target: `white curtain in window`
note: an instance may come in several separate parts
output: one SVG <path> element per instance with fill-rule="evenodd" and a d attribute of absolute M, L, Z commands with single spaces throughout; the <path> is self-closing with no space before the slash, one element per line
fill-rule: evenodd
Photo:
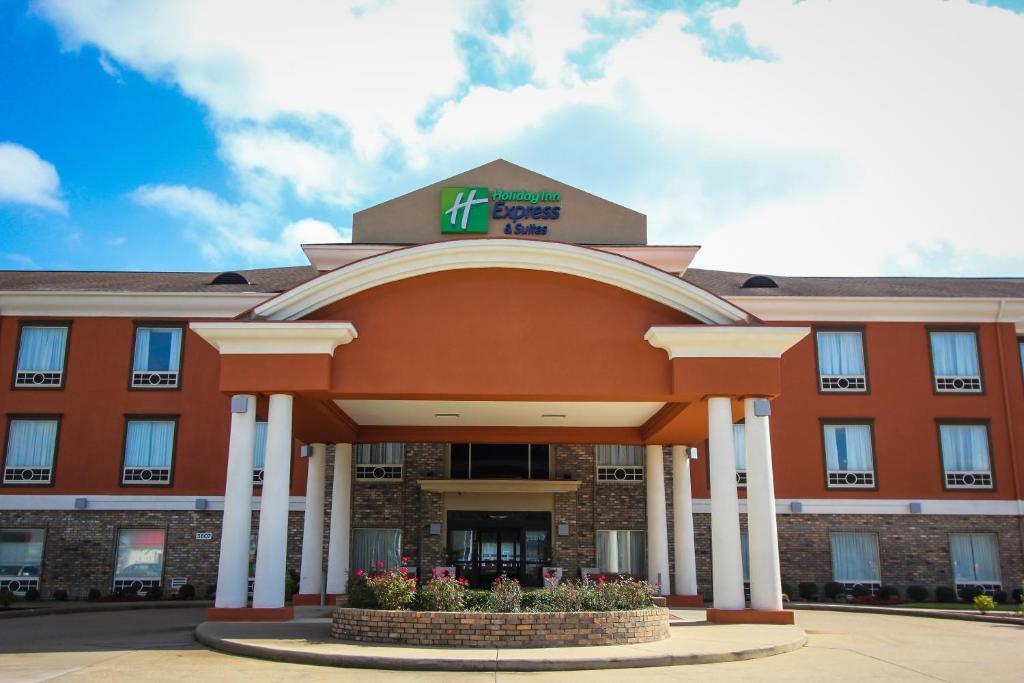
<path fill-rule="evenodd" d="M 944 470 L 949 471 L 989 472 L 990 468 L 987 428 L 983 425 L 940 425 L 940 437 Z"/>
<path fill-rule="evenodd" d="M 958 583 L 1000 583 L 997 540 L 996 534 L 985 534 L 951 534 L 950 541 L 955 580 Z"/>
<path fill-rule="evenodd" d="M 57 420 L 31 420 L 13 419 L 10 423 L 6 461 L 6 466 L 33 467 L 52 467 L 57 433 Z"/>
<path fill-rule="evenodd" d="M 18 371 L 39 371 L 50 372 L 63 370 L 67 332 L 67 327 L 47 327 L 27 326 L 22 328 L 18 359 Z"/>
<path fill-rule="evenodd" d="M 818 332 L 816 336 L 817 342 L 820 374 L 824 376 L 851 375 L 865 375 L 865 369 L 862 338 L 861 333 L 856 331 L 835 331 L 831 332 Z"/>
<path fill-rule="evenodd" d="M 741 545 L 741 557 L 744 582 L 749 582 L 750 580 L 749 546 L 749 538 L 748 533 L 745 532 L 740 535 Z"/>
<path fill-rule="evenodd" d="M 600 571 L 614 574 L 618 573 L 644 575 L 646 571 L 646 540 L 644 532 L 632 530 L 598 530 L 595 535 L 597 550 L 597 563 Z"/>
<path fill-rule="evenodd" d="M 265 467 L 266 442 L 267 436 L 267 422 L 263 421 L 257 421 L 255 425 L 255 435 L 254 444 L 253 465 L 254 469 L 261 469 Z"/>
<path fill-rule="evenodd" d="M 834 579 L 839 582 L 853 583 L 858 582 L 879 582 L 880 578 L 877 536 L 872 533 L 832 533 L 831 542 Z"/>
<path fill-rule="evenodd" d="M 377 443 L 373 444 L 358 444 L 356 448 L 356 463 L 370 465 L 402 465 L 404 458 L 404 443 Z"/>
<path fill-rule="evenodd" d="M 872 470 L 872 460 L 870 427 L 866 425 L 826 425 L 824 428 L 826 464 L 829 471 L 868 471 Z"/>
<path fill-rule="evenodd" d="M 596 452 L 597 465 L 602 466 L 640 466 L 644 465 L 644 453 L 642 447 L 637 445 L 597 445 Z"/>
<path fill-rule="evenodd" d="M 980 376 L 980 370 L 978 358 L 975 333 L 970 332 L 931 332 L 930 339 L 935 376 Z"/>
<path fill-rule="evenodd" d="M 362 528 L 353 530 L 353 538 L 351 559 L 353 570 L 375 571 L 381 569 L 378 563 L 383 562 L 385 570 L 400 567 L 401 555 L 401 529 L 376 529 Z"/>
<path fill-rule="evenodd" d="M 175 372 L 179 371 L 181 344 L 181 328 L 149 328 L 139 327 L 136 333 L 136 341 L 133 367 L 133 371 L 166 371 Z"/>
<path fill-rule="evenodd" d="M 746 470 L 745 451 L 745 424 L 733 424 L 733 438 L 734 448 L 735 466 L 737 470 Z"/>
<path fill-rule="evenodd" d="M 172 454 L 175 423 L 170 421 L 138 421 L 134 420 L 129 422 L 126 442 L 125 467 L 170 467 Z"/>

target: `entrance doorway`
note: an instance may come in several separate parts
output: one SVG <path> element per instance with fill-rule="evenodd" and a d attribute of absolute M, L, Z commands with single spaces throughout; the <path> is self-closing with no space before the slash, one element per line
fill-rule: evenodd
<path fill-rule="evenodd" d="M 547 512 L 524 512 L 452 511 L 448 514 L 448 562 L 455 567 L 457 577 L 467 579 L 473 588 L 489 588 L 496 578 L 502 575 L 517 579 L 525 586 L 541 586 L 543 582 L 543 567 L 550 563 L 551 515 Z"/>

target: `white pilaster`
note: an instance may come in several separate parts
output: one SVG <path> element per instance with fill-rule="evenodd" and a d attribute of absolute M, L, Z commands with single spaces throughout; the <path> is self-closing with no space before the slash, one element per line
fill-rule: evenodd
<path fill-rule="evenodd" d="M 247 603 L 249 547 L 250 543 L 252 498 L 252 475 L 255 438 L 256 397 L 251 395 L 232 396 L 233 408 L 244 399 L 246 410 L 239 412 L 232 411 L 228 451 L 227 470 L 215 606 L 219 608 L 245 608 Z"/>
<path fill-rule="evenodd" d="M 744 399 L 746 444 L 745 450 L 747 470 L 747 502 L 749 550 L 751 607 L 755 609 L 777 611 L 782 609 L 781 579 L 770 439 L 769 419 L 767 415 L 757 416 L 754 403 L 760 399 Z"/>
<path fill-rule="evenodd" d="M 673 515 L 675 582 L 675 595 L 697 595 L 697 589 L 691 483 L 690 476 L 690 448 L 677 444 L 673 449 Z"/>
<path fill-rule="evenodd" d="M 320 595 L 323 582 L 323 544 L 326 459 L 326 446 L 323 442 L 309 445 L 310 453 L 306 461 L 308 465 L 302 546 L 299 593 L 306 595 Z"/>
<path fill-rule="evenodd" d="M 663 445 L 647 445 L 645 449 L 645 475 L 646 492 L 648 577 L 650 582 L 659 584 L 659 594 L 666 595 L 670 593 L 670 585 L 666 499 L 664 483 L 664 462 Z"/>
<path fill-rule="evenodd" d="M 326 592 L 331 595 L 345 594 L 347 587 L 350 560 L 351 510 L 352 444 L 336 443 L 334 449 L 334 470 L 332 484 L 332 502 L 330 517 L 327 577 Z"/>
<path fill-rule="evenodd" d="M 709 421 L 709 457 L 712 523 L 712 556 L 714 608 L 724 610 L 739 610 L 745 608 L 735 461 L 732 425 L 731 399 L 725 397 L 707 398 Z"/>
<path fill-rule="evenodd" d="M 272 394 L 269 401 L 264 477 L 261 499 L 253 607 L 258 608 L 279 608 L 284 606 L 289 492 L 289 479 L 292 449 L 292 396 L 285 394 Z"/>

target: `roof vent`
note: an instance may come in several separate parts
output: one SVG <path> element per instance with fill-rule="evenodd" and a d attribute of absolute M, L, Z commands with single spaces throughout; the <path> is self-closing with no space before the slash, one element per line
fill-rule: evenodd
<path fill-rule="evenodd" d="M 246 278 L 246 277 L 236 272 L 223 272 L 218 275 L 211 281 L 210 285 L 247 285 L 251 284 Z"/>
<path fill-rule="evenodd" d="M 742 288 L 778 288 L 778 284 L 770 277 L 758 275 L 749 278 L 742 284 Z"/>

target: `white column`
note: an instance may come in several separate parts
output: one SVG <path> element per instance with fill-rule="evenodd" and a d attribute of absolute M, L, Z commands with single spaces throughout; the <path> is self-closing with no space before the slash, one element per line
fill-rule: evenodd
<path fill-rule="evenodd" d="M 269 403 L 264 473 L 259 519 L 259 528 L 253 600 L 253 608 L 280 608 L 284 605 L 289 497 L 289 480 L 292 451 L 292 396 L 285 394 L 272 394 Z"/>
<path fill-rule="evenodd" d="M 299 593 L 307 595 L 320 595 L 323 582 L 323 544 L 326 459 L 326 446 L 323 442 L 309 445 L 310 452 L 307 462 L 308 466 L 305 503 Z"/>
<path fill-rule="evenodd" d="M 726 610 L 737 610 L 745 608 L 735 460 L 732 425 L 731 399 L 724 397 L 713 397 L 707 399 L 709 419 L 709 456 L 712 526 L 712 555 L 714 608 Z"/>
<path fill-rule="evenodd" d="M 746 443 L 745 451 L 747 470 L 747 503 L 749 550 L 751 605 L 752 609 L 778 611 L 782 609 L 780 564 L 778 543 L 768 411 L 770 405 L 766 399 L 746 398 L 744 402 Z M 757 411 L 756 406 L 760 400 L 763 410 Z M 765 413 L 759 416 L 757 412 Z"/>
<path fill-rule="evenodd" d="M 673 515 L 675 579 L 675 595 L 697 595 L 697 589 L 691 483 L 690 478 L 690 448 L 677 444 L 673 449 Z"/>
<path fill-rule="evenodd" d="M 252 395 L 237 395 L 232 397 L 232 407 L 224 504 L 215 606 L 219 608 L 245 608 L 247 603 L 249 547 L 250 543 L 252 498 L 252 474 L 255 437 L 256 397 Z"/>
<path fill-rule="evenodd" d="M 351 507 L 352 444 L 339 443 L 334 446 L 334 470 L 332 484 L 332 502 L 330 517 L 327 577 L 326 593 L 333 595 L 344 594 L 347 588 L 350 561 Z"/>
<path fill-rule="evenodd" d="M 670 592 L 670 583 L 666 502 L 664 482 L 664 464 L 663 445 L 647 445 L 645 449 L 645 469 L 647 525 L 647 552 L 649 581 L 659 584 L 659 594 L 666 595 Z"/>

